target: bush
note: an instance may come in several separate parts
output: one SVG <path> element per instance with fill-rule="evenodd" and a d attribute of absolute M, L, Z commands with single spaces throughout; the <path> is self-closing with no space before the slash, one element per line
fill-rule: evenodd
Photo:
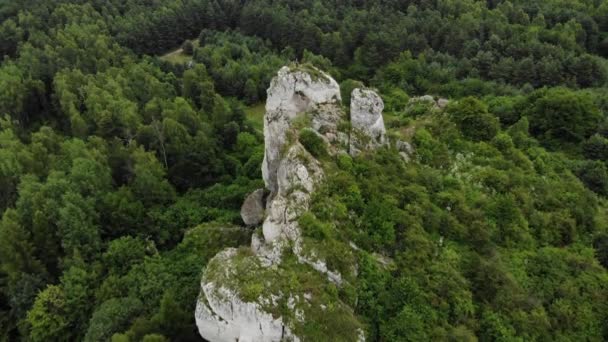
<path fill-rule="evenodd" d="M 350 171 L 353 167 L 353 160 L 351 156 L 345 153 L 344 153 L 337 155 L 337 164 L 340 169 L 346 171 Z"/>
<path fill-rule="evenodd" d="M 192 42 L 189 39 L 182 44 L 183 53 L 187 55 L 193 55 L 194 51 L 194 47 Z"/>
<path fill-rule="evenodd" d="M 608 139 L 605 138 L 597 134 L 593 135 L 593 136 L 583 143 L 583 153 L 586 159 L 599 160 L 608 161 Z"/>
<path fill-rule="evenodd" d="M 461 130 L 463 135 L 467 138 L 474 141 L 489 141 L 499 132 L 499 123 L 497 118 L 488 112 L 487 106 L 482 102 L 472 97 L 468 97 L 452 104 L 448 108 L 448 113 Z"/>
<path fill-rule="evenodd" d="M 139 314 L 142 310 L 142 304 L 140 300 L 133 298 L 113 298 L 101 304 L 92 317 L 84 341 L 88 342 L 107 341 L 115 333 L 125 330 L 128 326 L 131 320 Z"/>
<path fill-rule="evenodd" d="M 298 222 L 302 229 L 303 235 L 320 240 L 328 238 L 331 236 L 331 228 L 326 224 L 321 222 L 311 213 L 307 212 L 300 216 Z"/>
<path fill-rule="evenodd" d="M 317 133 L 310 129 L 304 129 L 300 131 L 299 138 L 300 143 L 305 147 L 308 152 L 316 158 L 319 158 L 327 156 L 327 151 L 325 142 L 323 140 Z"/>
<path fill-rule="evenodd" d="M 579 169 L 577 173 L 578 176 L 585 185 L 590 189 L 596 193 L 604 196 L 608 195 L 608 174 L 606 166 L 604 163 L 595 161 L 596 162 L 585 162 Z"/>

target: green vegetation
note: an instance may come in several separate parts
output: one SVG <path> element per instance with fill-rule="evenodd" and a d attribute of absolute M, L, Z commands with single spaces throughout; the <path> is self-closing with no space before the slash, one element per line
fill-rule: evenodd
<path fill-rule="evenodd" d="M 313 199 L 312 210 L 301 218 L 305 252 L 317 254 L 346 279 L 339 288 L 288 254 L 281 274 L 264 274 L 277 282 L 264 285 L 254 265 L 243 265 L 242 277 L 251 277 L 244 299 L 266 295 L 284 286 L 298 294 L 315 291 L 317 302 L 303 308 L 310 319 L 293 325 L 304 340 L 356 340 L 357 327 L 362 326 L 369 341 L 479 340 L 486 341 L 608 341 L 608 201 L 608 62 L 608 3 L 604 1 L 512 0 L 367 1 L 257 0 L 246 1 L 174 0 L 150 1 L 2 0 L 0 4 L 0 283 L 0 341 L 199 341 L 193 316 L 203 268 L 223 248 L 248 246 L 252 232 L 240 228 L 239 210 L 245 195 L 262 186 L 260 166 L 263 158 L 263 107 L 269 82 L 281 65 L 295 65 L 308 73 L 315 64 L 341 83 L 343 103 L 348 108 L 350 91 L 365 84 L 378 89 L 384 99 L 390 139 L 410 142 L 415 147 L 408 165 L 390 148 L 352 158 L 343 153 L 331 158 L 317 137 L 303 130 L 311 116 L 301 115 L 294 134 L 312 155 L 324 156 L 325 182 Z M 409 99 L 426 94 L 451 100 L 444 112 Z M 277 313 L 296 323 L 294 311 L 283 305 Z"/>
<path fill-rule="evenodd" d="M 310 154 L 316 158 L 322 158 L 327 156 L 327 149 L 325 141 L 318 135 L 315 131 L 308 128 L 303 128 L 305 129 L 300 130 L 298 138 L 300 142 L 306 149 Z"/>
<path fill-rule="evenodd" d="M 327 280 L 325 276 L 316 271 L 309 266 L 299 263 L 296 256 L 289 250 L 285 251 L 280 268 L 274 268 L 262 267 L 258 258 L 254 257 L 249 248 L 239 248 L 230 258 L 214 259 L 208 266 L 208 277 L 234 291 L 245 301 L 259 303 L 262 308 L 276 317 L 281 317 L 292 327 L 296 335 L 305 336 L 306 340 L 315 341 L 319 340 L 344 341 L 352 341 L 357 339 L 360 325 L 353 312 L 340 298 L 339 291 L 335 285 Z M 222 297 L 221 292 L 213 295 Z M 232 267 L 226 267 L 226 263 L 230 263 Z M 278 301 L 277 306 L 271 303 Z M 306 318 L 301 320 L 298 316 Z M 289 297 L 284 294 L 289 293 Z"/>
<path fill-rule="evenodd" d="M 264 125 L 265 103 L 258 103 L 260 104 L 253 105 L 245 108 L 245 112 L 251 126 L 258 132 L 263 133 Z"/>

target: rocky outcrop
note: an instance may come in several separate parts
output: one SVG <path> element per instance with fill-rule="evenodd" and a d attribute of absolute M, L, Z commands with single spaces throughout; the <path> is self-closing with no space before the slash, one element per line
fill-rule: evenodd
<path fill-rule="evenodd" d="M 283 322 L 281 318 L 275 318 L 269 313 L 263 310 L 261 303 L 246 302 L 241 299 L 239 294 L 230 287 L 230 278 L 236 278 L 233 262 L 238 253 L 236 249 L 232 248 L 219 253 L 209 264 L 207 268 L 211 272 L 205 272 L 201 284 L 202 293 L 197 306 L 195 316 L 198 329 L 202 336 L 209 341 L 245 341 L 252 342 L 281 341 L 287 340 L 298 341 L 299 339 L 292 334 L 289 328 Z M 219 283 L 217 279 L 222 279 L 226 284 Z"/>
<path fill-rule="evenodd" d="M 277 186 L 274 198 L 268 202 L 267 210 L 268 214 L 263 226 L 263 234 L 266 242 L 273 242 L 280 238 L 295 241 L 299 238 L 299 231 L 297 221 L 300 215 L 309 209 L 310 194 L 313 192 L 315 186 L 323 176 L 323 172 L 318 161 L 313 158 L 299 143 L 296 143 L 289 148 L 285 156 L 280 162 L 277 169 L 275 177 Z"/>
<path fill-rule="evenodd" d="M 372 90 L 355 88 L 352 93 L 350 108 L 351 126 L 352 130 L 350 140 L 350 155 L 357 155 L 361 150 L 373 148 L 386 144 L 387 140 L 382 112 L 384 108 L 384 103 L 380 96 Z"/>
<path fill-rule="evenodd" d="M 241 208 L 240 214 L 243 221 L 247 226 L 251 227 L 259 225 L 264 219 L 264 189 L 258 189 L 247 196 Z"/>
<path fill-rule="evenodd" d="M 310 112 L 314 114 L 312 120 L 318 131 L 324 129 L 328 131 L 335 130 L 335 126 L 339 120 L 332 115 L 327 117 L 328 108 L 333 109 L 339 106 L 341 99 L 339 86 L 335 80 L 326 74 L 316 69 L 312 70 L 302 67 L 283 67 L 272 81 L 267 93 L 266 113 L 264 119 L 265 153 L 262 169 L 262 173 L 266 186 L 271 192 L 271 198 L 277 191 L 277 183 L 276 176 L 281 157 L 281 150 L 287 142 L 287 135 L 290 130 L 292 121 L 300 114 Z"/>
<path fill-rule="evenodd" d="M 330 155 L 353 147 L 358 151 L 386 144 L 385 130 L 382 117 L 383 101 L 374 91 L 358 89 L 354 91 L 351 107 L 351 130 L 344 131 L 347 116 L 341 106 L 340 90 L 337 82 L 328 75 L 312 67 L 298 65 L 282 68 L 270 84 L 264 120 L 265 154 L 262 169 L 266 187 L 269 191 L 264 211 L 262 204 L 264 190 L 258 190 L 247 197 L 241 211 L 243 220 L 247 225 L 256 226 L 263 217 L 262 227 L 253 234 L 251 248 L 226 250 L 213 258 L 205 270 L 201 284 L 201 293 L 196 312 L 196 320 L 201 336 L 211 342 L 300 340 L 297 335 L 306 319 L 321 319 L 318 310 L 325 310 L 328 305 L 339 306 L 343 315 L 347 315 L 357 336 L 354 340 L 362 340 L 364 336 L 350 309 L 344 303 L 326 302 L 330 296 L 314 296 L 307 287 L 294 287 L 293 279 L 300 274 L 315 278 L 321 284 L 343 285 L 344 274 L 330 268 L 328 264 L 302 236 L 299 221 L 301 215 L 309 210 L 311 196 L 324 177 L 323 165 L 299 141 L 299 133 L 311 129 L 326 146 Z M 358 137 L 352 144 L 355 133 Z M 285 314 L 284 308 L 291 310 Z"/>

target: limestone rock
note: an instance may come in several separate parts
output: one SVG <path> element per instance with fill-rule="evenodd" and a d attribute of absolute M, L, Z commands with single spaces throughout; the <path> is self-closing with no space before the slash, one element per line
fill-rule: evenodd
<path fill-rule="evenodd" d="M 235 276 L 230 272 L 233 272 L 232 263 L 237 253 L 237 249 L 227 249 L 217 255 L 210 261 L 201 283 L 202 292 L 196 307 L 196 321 L 199 332 L 203 338 L 211 342 L 226 342 L 239 341 L 262 342 L 277 342 L 286 340 L 299 341 L 297 337 L 292 334 L 289 327 L 284 324 L 281 318 L 275 318 L 269 313 L 265 312 L 259 303 L 244 302 L 231 287 L 216 283 L 218 278 L 222 279 Z M 211 270 L 222 273 L 221 275 L 212 274 Z"/>
<path fill-rule="evenodd" d="M 240 213 L 244 223 L 248 226 L 255 226 L 261 223 L 264 219 L 264 189 L 258 189 L 253 192 L 247 196 L 241 208 Z"/>
<path fill-rule="evenodd" d="M 414 149 L 411 144 L 405 141 L 401 140 L 397 140 L 396 143 L 395 147 L 396 147 L 398 151 L 407 153 L 408 154 L 413 154 L 414 150 Z"/>
<path fill-rule="evenodd" d="M 322 128 L 330 132 L 338 120 L 331 117 L 328 111 L 333 106 L 338 107 L 341 100 L 340 89 L 338 83 L 328 75 L 316 69 L 310 71 L 303 67 L 283 67 L 272 81 L 267 93 L 266 113 L 264 119 L 265 153 L 262 168 L 262 173 L 266 186 L 271 192 L 271 197 L 277 192 L 277 183 L 276 176 L 281 157 L 281 151 L 287 140 L 287 135 L 290 130 L 291 122 L 300 114 L 308 112 L 322 113 L 313 117 L 313 125 L 319 132 Z"/>
<path fill-rule="evenodd" d="M 310 196 L 319 180 L 324 176 L 318 161 L 313 158 L 298 142 L 290 147 L 285 157 L 280 161 L 276 176 L 277 182 L 277 192 L 274 198 L 268 204 L 267 211 L 268 215 L 263 225 L 263 229 L 264 237 L 267 242 L 272 242 L 281 236 L 290 240 L 296 240 L 299 236 L 299 231 L 297 225 L 297 220 L 302 213 L 308 210 Z"/>
<path fill-rule="evenodd" d="M 386 144 L 387 140 L 386 135 L 386 131 L 382 115 L 384 104 L 380 96 L 372 90 L 355 88 L 352 92 L 350 110 L 352 132 L 350 139 L 350 151 L 351 155 L 357 154 L 360 150 L 374 148 Z"/>

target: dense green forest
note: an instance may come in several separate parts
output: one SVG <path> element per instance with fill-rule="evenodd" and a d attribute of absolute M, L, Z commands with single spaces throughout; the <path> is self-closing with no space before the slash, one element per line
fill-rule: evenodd
<path fill-rule="evenodd" d="M 339 269 L 345 241 L 356 243 L 359 271 L 355 280 L 335 294 L 354 308 L 369 341 L 608 341 L 608 61 L 608 2 L 599 0 L 329 0 L 23 0 L 0 0 L 0 156 L 0 341 L 199 341 L 194 312 L 202 269 L 210 258 L 225 247 L 248 245 L 251 231 L 232 227 L 242 226 L 239 210 L 245 196 L 263 185 L 260 168 L 264 154 L 259 109 L 270 81 L 280 67 L 294 60 L 311 63 L 332 74 L 346 91 L 363 82 L 378 89 L 386 104 L 386 120 L 391 135 L 412 142 L 416 156 L 405 165 L 394 148 L 328 161 L 335 166 L 301 223 L 307 238 L 336 247 L 331 258 Z M 451 99 L 445 111 L 408 100 L 426 94 Z M 183 45 L 182 60 L 161 57 Z"/>

